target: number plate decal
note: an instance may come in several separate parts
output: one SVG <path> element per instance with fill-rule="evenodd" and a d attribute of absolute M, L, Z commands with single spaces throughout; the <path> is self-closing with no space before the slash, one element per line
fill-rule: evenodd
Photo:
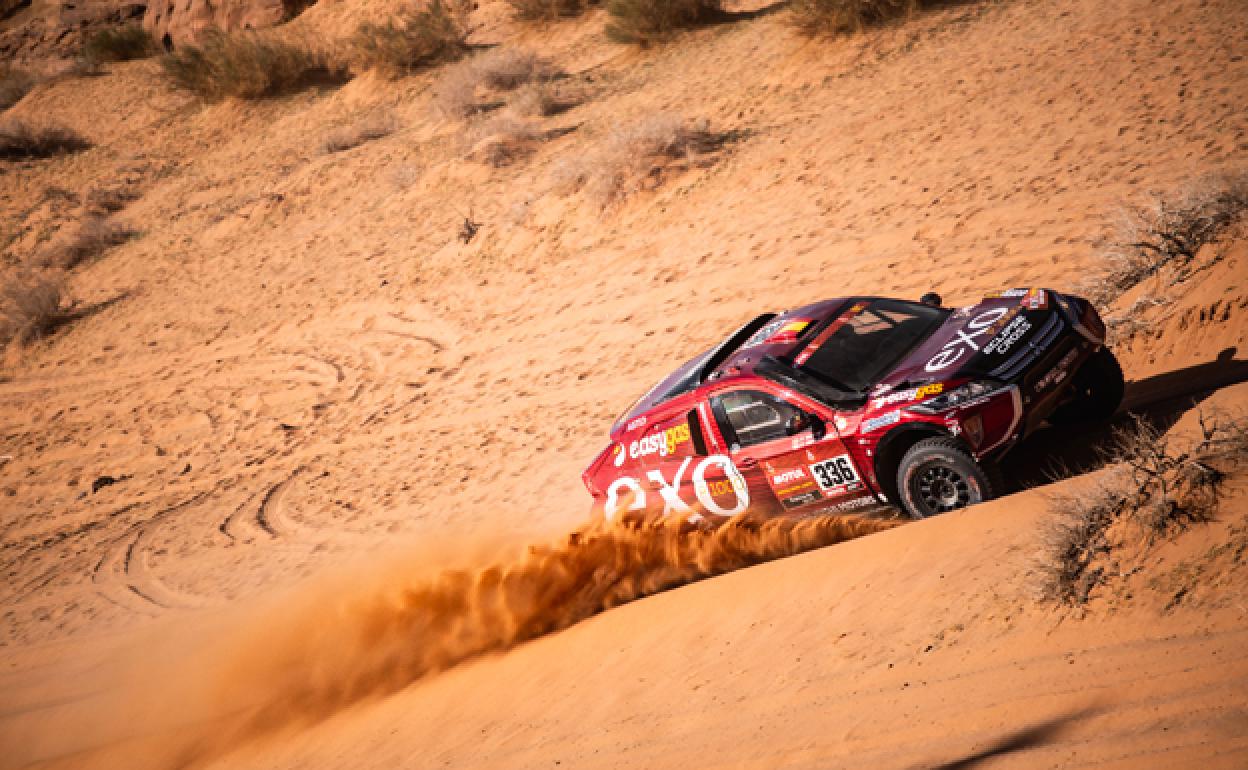
<path fill-rule="evenodd" d="M 809 466 L 812 475 L 822 490 L 829 495 L 840 494 L 860 489 L 862 485 L 860 478 L 847 453 L 824 460 Z"/>

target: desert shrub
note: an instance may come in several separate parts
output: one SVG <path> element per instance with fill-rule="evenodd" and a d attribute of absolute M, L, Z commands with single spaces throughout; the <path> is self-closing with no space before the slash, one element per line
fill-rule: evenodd
<path fill-rule="evenodd" d="M 1078 290 L 1098 304 L 1108 304 L 1144 280 L 1165 270 L 1171 271 L 1170 285 L 1181 283 L 1189 277 L 1201 247 L 1213 242 L 1234 222 L 1248 211 L 1248 172 L 1205 177 L 1169 195 L 1153 195 L 1142 205 L 1125 209 L 1120 213 L 1111 244 L 1103 254 L 1103 271 L 1093 279 L 1079 286 Z"/>
<path fill-rule="evenodd" d="M 494 167 L 508 166 L 531 155 L 541 143 L 551 136 L 532 124 L 513 115 L 504 113 L 482 123 L 475 131 L 477 139 L 474 143 L 470 155 L 473 159 Z"/>
<path fill-rule="evenodd" d="M 506 101 L 509 109 L 518 115 L 537 117 L 549 116 L 577 104 L 577 100 L 561 97 L 555 90 L 549 82 L 533 82 L 525 85 L 515 90 Z"/>
<path fill-rule="evenodd" d="M 428 5 L 381 24 L 367 22 L 360 25 L 352 36 L 350 44 L 352 62 L 361 69 L 373 69 L 391 77 L 396 77 L 441 63 L 458 59 L 466 52 L 466 33 L 460 14 L 443 0 L 431 0 Z"/>
<path fill-rule="evenodd" d="M 722 13 L 719 0 L 608 0 L 607 7 L 609 18 L 604 31 L 609 39 L 616 42 L 646 45 L 666 40 L 679 30 L 693 27 L 712 21 Z"/>
<path fill-rule="evenodd" d="M 230 34 L 211 32 L 202 37 L 198 44 L 185 44 L 161 58 L 163 70 L 176 86 L 186 89 L 212 103 L 227 98 L 258 99 L 282 94 L 319 81 L 340 77 L 343 72 L 324 51 L 314 50 L 309 46 L 274 37 L 251 33 Z"/>
<path fill-rule="evenodd" d="M 35 256 L 35 260 L 40 266 L 67 270 L 99 257 L 109 249 L 127 241 L 136 236 L 136 231 L 128 225 L 110 217 L 86 216 L 73 232 L 56 238 Z"/>
<path fill-rule="evenodd" d="M 439 112 L 449 117 L 463 118 L 485 109 L 487 105 L 480 101 L 481 91 L 513 91 L 526 85 L 545 84 L 562 73 L 550 63 L 529 50 L 498 48 L 452 65 L 440 77 L 434 91 L 434 103 Z"/>
<path fill-rule="evenodd" d="M 128 24 L 123 26 L 102 30 L 90 37 L 83 47 L 81 55 L 84 60 L 95 62 L 111 62 L 135 60 L 154 56 L 159 50 L 148 31 L 139 24 Z"/>
<path fill-rule="evenodd" d="M 1248 422 L 1227 417 L 1208 419 L 1201 414 L 1199 438 L 1185 450 L 1176 449 L 1170 439 L 1140 419 L 1118 432 L 1106 457 L 1115 464 L 1094 488 L 1070 495 L 1052 497 L 1049 505 L 1054 515 L 1044 536 L 1045 551 L 1037 565 L 1042 578 L 1041 594 L 1044 598 L 1072 604 L 1082 604 L 1105 576 L 1105 556 L 1115 548 L 1111 531 L 1123 524 L 1142 534 L 1149 545 L 1171 532 L 1211 518 L 1217 507 L 1228 472 L 1248 461 Z"/>
<path fill-rule="evenodd" d="M 860 32 L 868 26 L 906 17 L 913 13 L 920 5 L 919 0 L 793 0 L 790 7 L 792 21 L 799 30 L 810 36 L 835 36 Z"/>
<path fill-rule="evenodd" d="M 710 131 L 706 124 L 692 124 L 675 115 L 660 114 L 627 126 L 615 128 L 597 150 L 555 169 L 555 186 L 565 191 L 584 190 L 588 199 L 604 209 L 645 188 L 657 185 L 666 166 L 674 162 L 690 162 L 698 155 L 712 151 L 722 145 L 723 137 Z"/>
<path fill-rule="evenodd" d="M 355 123 L 332 131 L 324 140 L 322 148 L 325 153 L 332 153 L 345 151 L 366 143 L 389 135 L 395 131 L 397 126 L 393 116 L 386 114 L 371 116 Z"/>
<path fill-rule="evenodd" d="M 23 70 L 13 68 L 6 65 L 0 65 L 0 110 L 5 110 L 14 105 L 24 97 L 36 84 L 36 78 Z"/>
<path fill-rule="evenodd" d="M 63 274 L 55 271 L 37 271 L 26 269 L 15 269 L 0 277 L 0 347 L 14 342 L 21 344 L 46 335 L 71 318 L 71 314 L 63 307 L 65 280 Z"/>
<path fill-rule="evenodd" d="M 140 197 L 138 191 L 128 186 L 121 185 L 117 186 L 92 187 L 83 195 L 83 204 L 90 211 L 112 213 L 119 211 Z"/>
<path fill-rule="evenodd" d="M 90 146 L 86 140 L 69 128 L 49 123 L 38 124 L 16 119 L 8 119 L 0 122 L 0 158 L 9 160 L 50 157 L 55 155 L 83 150 Z"/>
<path fill-rule="evenodd" d="M 596 4 L 596 0 L 508 0 L 518 18 L 531 21 L 552 21 L 560 18 L 573 17 L 585 12 L 590 7 Z"/>

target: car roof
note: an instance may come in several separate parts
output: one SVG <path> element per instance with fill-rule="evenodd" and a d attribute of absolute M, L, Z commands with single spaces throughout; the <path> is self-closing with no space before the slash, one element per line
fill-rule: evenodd
<path fill-rule="evenodd" d="M 687 408 L 687 404 L 708 384 L 720 385 L 741 379 L 752 379 L 755 365 L 765 356 L 781 358 L 794 354 L 812 339 L 817 330 L 850 302 L 851 298 L 832 298 L 776 314 L 763 314 L 740 328 L 717 346 L 685 362 L 645 393 L 616 421 L 611 430 L 612 437 L 622 432 L 626 425 L 644 416 L 648 422 Z"/>

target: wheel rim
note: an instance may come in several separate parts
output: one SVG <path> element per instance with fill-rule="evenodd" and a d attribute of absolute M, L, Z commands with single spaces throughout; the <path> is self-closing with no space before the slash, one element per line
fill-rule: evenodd
<path fill-rule="evenodd" d="M 946 512 L 968 506 L 971 501 L 971 490 L 966 478 L 954 469 L 944 465 L 931 465 L 921 471 L 916 480 L 917 491 L 919 499 L 927 510 L 939 513 Z"/>

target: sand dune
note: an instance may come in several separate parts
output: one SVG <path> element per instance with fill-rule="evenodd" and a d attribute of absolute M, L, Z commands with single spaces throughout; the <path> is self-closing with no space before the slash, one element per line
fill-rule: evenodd
<path fill-rule="evenodd" d="M 204 105 L 166 85 L 154 61 L 109 64 L 103 76 L 46 81 L 9 112 L 71 125 L 94 145 L 80 155 L 0 164 L 1 264 L 23 261 L 82 215 L 91 188 L 123 186 L 138 197 L 119 212 L 140 234 L 72 273 L 72 296 L 96 312 L 6 359 L 0 389 L 0 766 L 179 766 L 759 767 L 1244 766 L 1244 757 L 1243 480 L 1232 480 L 1216 521 L 1133 556 L 1139 568 L 1079 610 L 1057 609 L 1033 596 L 1048 494 L 1089 480 L 1048 483 L 1057 466 L 1097 474 L 1108 428 L 1041 432 L 1005 464 L 1015 494 L 1001 501 L 697 582 L 594 615 L 621 600 L 866 531 L 837 525 L 705 555 L 693 541 L 609 540 L 656 569 L 600 584 L 599 551 L 552 546 L 583 526 L 589 500 L 578 478 L 616 415 L 656 378 L 754 313 L 856 292 L 914 297 L 935 288 L 953 305 L 1014 284 L 1068 288 L 1100 274 L 1122 210 L 1215 173 L 1248 169 L 1248 20 L 1237 0 L 950 2 L 903 23 L 834 42 L 798 37 L 778 8 L 641 51 L 603 41 L 601 10 L 545 28 L 515 23 L 501 2 L 474 11 L 474 43 L 534 47 L 564 69 L 584 103 L 538 122 L 552 136 L 521 161 L 497 168 L 468 157 L 475 124 L 439 117 L 432 106 L 436 71 L 392 81 L 373 76 L 264 102 Z M 1242 415 L 1248 371 L 1248 241 L 1241 224 L 1204 253 L 1186 281 L 1148 280 L 1105 310 L 1141 321 L 1114 342 L 1129 378 L 1128 407 L 1179 436 L 1199 409 Z M 560 165 L 591 155 L 618 129 L 665 114 L 701 121 L 726 139 L 715 151 L 659 170 L 640 192 L 607 211 L 557 183 Z M 317 3 L 294 22 L 296 29 L 335 39 L 388 3 Z M 511 612 L 496 575 L 520 573 L 560 589 L 555 614 Z M 320 149 L 330 132 L 380 113 L 395 120 L 396 132 L 342 153 Z M 384 629 L 365 638 L 327 609 L 346 601 Z M 434 616 L 375 613 L 368 606 L 438 608 Z M 457 237 L 466 216 L 481 226 L 467 244 Z M 412 642 L 431 627 L 451 646 Z"/>

